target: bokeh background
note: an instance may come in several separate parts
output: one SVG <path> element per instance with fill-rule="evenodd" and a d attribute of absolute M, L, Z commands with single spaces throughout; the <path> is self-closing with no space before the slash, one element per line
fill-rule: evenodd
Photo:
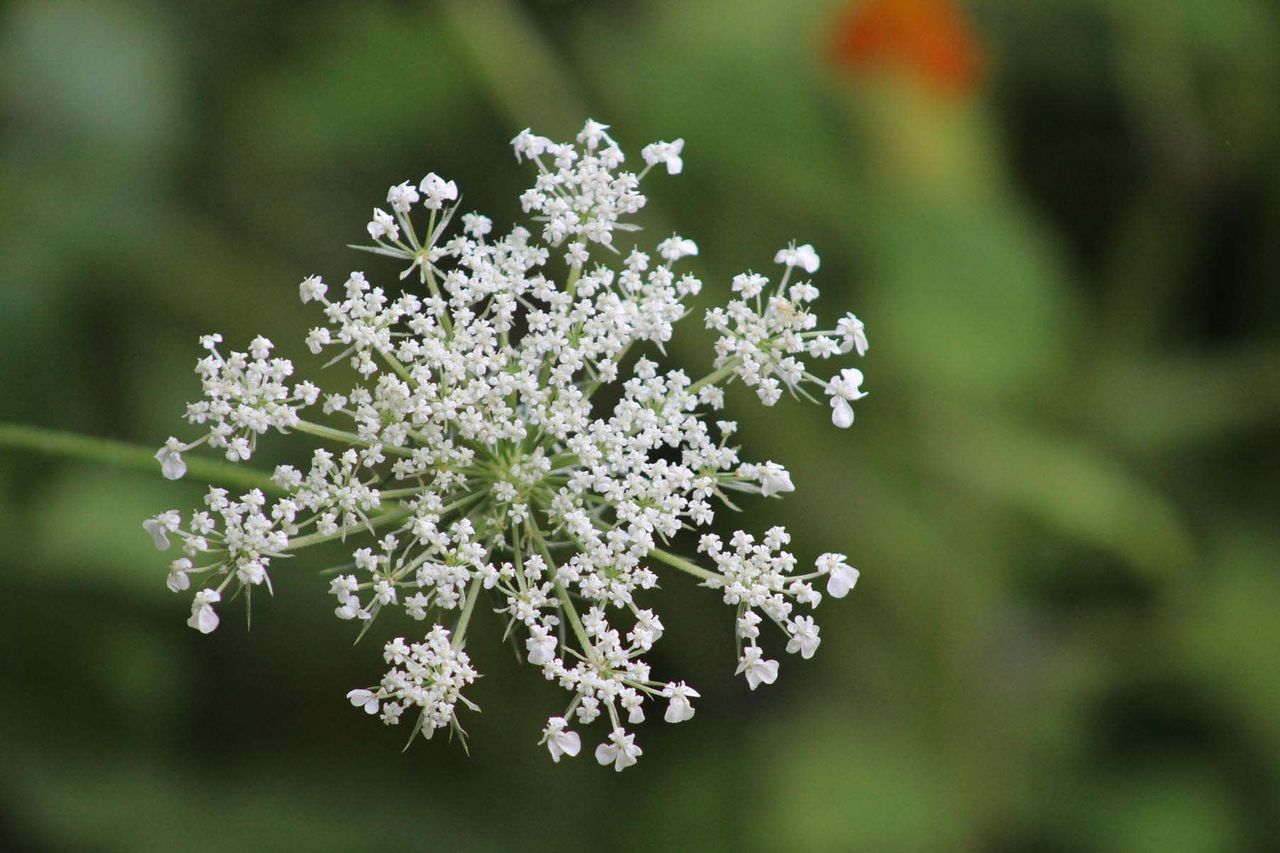
<path fill-rule="evenodd" d="M 714 595 L 673 577 L 659 599 L 669 629 L 654 663 L 684 676 L 704 694 L 692 723 L 644 726 L 642 763 L 618 776 L 585 757 L 556 767 L 536 742 L 543 719 L 561 708 L 561 694 L 478 630 L 473 651 L 482 669 L 470 756 L 441 739 L 400 752 L 401 736 L 349 708 L 342 694 L 381 671 L 378 643 L 352 644 L 319 579 L 300 565 L 276 574 L 277 598 L 259 607 L 250 633 L 230 609 L 212 637 L 186 629 L 187 601 L 164 590 L 165 564 L 139 526 L 144 516 L 198 502 L 200 486 L 141 472 L 0 450 L 0 848 L 20 850 L 503 850 L 1230 851 L 1280 849 L 1280 287 L 1280 7 L 1261 0 L 1020 0 L 386 2 L 26 0 L 0 10 L 0 418 L 159 446 L 195 392 L 196 335 L 215 330 L 241 343 L 261 331 L 308 364 L 301 337 L 314 318 L 296 303 L 296 282 L 312 272 L 337 280 L 357 266 L 390 283 L 397 269 L 348 250 L 387 185 L 434 170 L 459 181 L 467 203 L 508 224 L 528 178 L 505 144 L 522 127 L 566 139 L 588 115 L 610 123 L 629 152 L 654 139 L 686 138 L 686 174 L 649 181 L 648 239 L 679 229 L 700 242 L 701 308 L 725 298 L 733 272 L 770 268 L 774 250 L 795 237 L 819 247 L 825 317 L 855 311 L 869 323 L 868 397 L 849 433 L 830 428 L 826 411 L 788 401 L 764 411 L 743 393 L 730 397 L 748 455 L 786 463 L 799 487 L 786 501 L 749 501 L 742 526 L 789 525 L 802 558 L 845 550 L 864 575 L 854 596 L 823 608 L 821 654 L 807 663 L 787 656 L 777 687 L 752 694 L 732 673 L 731 622 Z M 696 372 L 710 363 L 709 341 L 693 319 L 673 357 Z"/>

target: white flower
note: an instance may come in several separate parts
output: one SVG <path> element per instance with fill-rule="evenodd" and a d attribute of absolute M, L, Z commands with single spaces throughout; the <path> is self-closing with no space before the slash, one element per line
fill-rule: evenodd
<path fill-rule="evenodd" d="M 368 715 L 373 715 L 378 713 L 380 706 L 380 701 L 375 692 L 367 689 L 355 689 L 348 692 L 347 697 L 353 707 L 362 708 Z"/>
<path fill-rule="evenodd" d="M 642 749 L 634 744 L 634 735 L 626 733 L 622 728 L 615 728 L 610 735 L 609 742 L 600 744 L 595 751 L 595 756 L 598 763 L 605 766 L 612 763 L 616 771 L 620 772 L 627 767 L 634 765 L 642 753 Z"/>
<path fill-rule="evenodd" d="M 653 646 L 663 635 L 664 627 L 659 617 L 650 610 L 639 610 L 636 615 L 637 619 L 636 624 L 629 636 L 637 646 L 647 650 Z"/>
<path fill-rule="evenodd" d="M 666 166 L 669 175 L 675 175 L 680 174 L 683 168 L 683 162 L 681 156 L 684 143 L 684 139 L 677 139 L 671 142 L 658 142 L 645 146 L 642 150 L 642 157 L 645 163 L 652 166 L 662 163 Z"/>
<path fill-rule="evenodd" d="M 411 210 L 411 205 L 418 202 L 420 197 L 418 191 L 407 181 L 389 188 L 386 199 L 394 211 L 401 214 L 406 214 Z"/>
<path fill-rule="evenodd" d="M 374 208 L 372 218 L 367 227 L 368 234 L 376 241 L 387 240 L 394 241 L 399 239 L 399 229 L 391 215 L 380 209 Z"/>
<path fill-rule="evenodd" d="M 441 209 L 446 201 L 455 201 L 458 197 L 458 191 L 456 183 L 451 180 L 447 181 L 433 172 L 425 176 L 418 187 L 423 197 L 423 206 L 429 209 L 436 210 Z"/>
<path fill-rule="evenodd" d="M 191 570 L 193 563 L 189 558 L 180 558 L 172 562 L 166 584 L 169 590 L 176 593 L 184 591 L 190 587 L 190 579 L 187 572 Z"/>
<path fill-rule="evenodd" d="M 516 157 L 517 162 L 521 162 L 523 158 L 531 159 L 539 156 L 546 152 L 554 143 L 549 138 L 533 134 L 530 129 L 526 128 L 519 133 L 511 141 Z"/>
<path fill-rule="evenodd" d="M 786 651 L 793 654 L 799 652 L 804 659 L 812 658 L 820 644 L 819 629 L 812 617 L 808 616 L 799 616 L 786 626 L 791 636 L 786 647 Z"/>
<path fill-rule="evenodd" d="M 856 369 L 818 375 L 806 361 L 866 350 L 860 322 L 850 314 L 831 329 L 817 319 L 818 286 L 794 275 L 820 268 L 813 246 L 791 244 L 775 257 L 788 268 L 776 280 L 749 271 L 733 277 L 725 303 L 704 313 L 714 341 L 711 369 L 695 377 L 663 361 L 703 281 L 674 265 L 700 251 L 687 236 L 636 242 L 646 199 L 640 181 L 661 164 L 673 176 L 682 170 L 682 139 L 645 147 L 643 168 L 633 172 L 603 123 L 588 120 L 575 142 L 559 143 L 524 130 L 511 141 L 517 161 L 532 159 L 530 187 L 517 199 L 525 217 L 503 234 L 481 213 L 457 214 L 458 186 L 436 174 L 391 186 L 369 225 L 372 255 L 396 260 L 402 283 L 385 285 L 357 270 L 333 288 L 311 275 L 297 290 L 314 315 L 303 341 L 310 352 L 342 367 L 325 387 L 295 376 L 295 365 L 264 336 L 229 350 L 218 335 L 204 335 L 196 368 L 201 393 L 184 414 L 196 433 L 188 444 L 171 437 L 157 457 L 166 476 L 181 475 L 183 454 L 201 447 L 237 462 L 277 452 L 276 435 L 311 441 L 309 456 L 277 467 L 266 484 L 238 495 L 214 486 L 189 517 L 170 510 L 143 524 L 160 549 L 177 537 L 182 553 L 170 565 L 167 586 L 182 591 L 201 578 L 188 623 L 207 634 L 218 625 L 217 602 L 271 583 L 276 559 L 305 567 L 301 552 L 313 544 L 345 549 L 347 570 L 328 580 L 334 614 L 360 632 L 382 627 L 385 615 L 429 630 L 383 643 L 386 672 L 375 685 L 351 691 L 347 699 L 388 726 L 405 722 L 426 738 L 443 728 L 462 736 L 458 707 L 475 708 L 463 693 L 478 676 L 464 650 L 496 612 L 508 637 L 523 637 L 527 662 L 567 692 L 563 712 L 549 720 L 541 739 L 554 760 L 581 752 L 580 727 L 607 720 L 612 732 L 594 754 L 621 770 L 642 753 L 623 725 L 637 726 L 658 707 L 671 723 L 692 719 L 698 693 L 681 680 L 655 680 L 648 657 L 663 637 L 663 621 L 651 604 L 682 580 L 710 589 L 731 610 L 741 673 L 751 689 L 776 681 L 779 663 L 763 658 L 763 634 L 777 626 L 786 634 L 788 651 L 808 658 L 818 647 L 818 626 L 807 612 L 821 601 L 816 578 L 826 576 L 828 592 L 844 595 L 858 577 L 840 556 L 824 555 L 815 574 L 800 568 L 783 526 L 717 535 L 733 492 L 779 496 L 796 488 L 783 464 L 751 462 L 732 441 L 737 424 L 722 418 L 729 384 L 741 381 L 765 405 L 827 392 L 837 424 L 851 424 L 863 377 Z M 695 554 L 669 553 L 687 529 L 699 542 Z"/>
<path fill-rule="evenodd" d="M 582 131 L 578 134 L 577 141 L 585 146 L 588 151 L 594 151 L 603 141 L 612 145 L 613 141 L 606 132 L 611 127 L 588 118 Z"/>
<path fill-rule="evenodd" d="M 624 688 L 619 692 L 620 703 L 628 713 L 628 723 L 635 725 L 642 723 L 645 718 L 643 706 L 644 697 L 632 688 Z"/>
<path fill-rule="evenodd" d="M 306 278 L 300 283 L 299 287 L 300 301 L 305 304 L 312 301 L 323 300 L 327 291 L 327 287 L 323 282 L 320 277 L 312 275 Z"/>
<path fill-rule="evenodd" d="M 549 635 L 546 629 L 540 626 L 535 626 L 531 631 L 531 635 L 526 641 L 526 646 L 528 659 L 531 664 L 540 665 L 547 664 L 554 660 L 557 642 L 555 638 Z"/>
<path fill-rule="evenodd" d="M 745 674 L 750 689 L 754 690 L 761 684 L 772 684 L 777 680 L 779 665 L 776 660 L 762 660 L 762 650 L 756 646 L 752 646 L 745 649 L 734 674 Z"/>
<path fill-rule="evenodd" d="M 219 618 L 212 606 L 221 600 L 221 594 L 216 589 L 204 589 L 196 593 L 192 604 L 191 615 L 186 624 L 206 635 L 213 632 L 219 624 Z"/>
<path fill-rule="evenodd" d="M 157 550 L 167 550 L 170 545 L 169 533 L 178 531 L 181 523 L 180 515 L 177 510 L 169 510 L 143 522 L 143 528 L 152 538 Z"/>
<path fill-rule="evenodd" d="M 775 262 L 789 267 L 800 266 L 808 274 L 816 273 L 820 266 L 820 259 L 812 245 L 806 244 L 797 247 L 793 244 L 789 247 L 779 251 L 775 256 Z"/>
<path fill-rule="evenodd" d="M 843 598 L 855 587 L 860 574 L 857 569 L 847 565 L 845 554 L 827 553 L 822 555 L 817 559 L 816 566 L 819 573 L 828 575 L 827 588 L 827 593 L 835 598 Z"/>
<path fill-rule="evenodd" d="M 677 723 L 689 720 L 694 716 L 695 710 L 692 706 L 690 699 L 701 697 L 698 692 L 682 681 L 678 684 L 668 684 L 661 695 L 671 699 L 663 717 L 669 723 Z"/>
<path fill-rule="evenodd" d="M 260 559 L 252 558 L 240 562 L 236 571 L 237 578 L 245 585 L 257 585 L 263 583 L 267 577 L 264 563 Z"/>
<path fill-rule="evenodd" d="M 658 245 L 659 253 L 666 261 L 674 262 L 684 257 L 698 255 L 698 247 L 693 240 L 674 235 Z"/>
<path fill-rule="evenodd" d="M 379 694 L 384 700 L 392 700 L 384 706 L 383 722 L 389 725 L 397 724 L 404 710 L 414 706 L 422 712 L 415 723 L 428 738 L 437 730 L 455 724 L 455 703 L 471 704 L 461 695 L 462 688 L 474 682 L 477 674 L 471 666 L 467 654 L 453 647 L 448 631 L 439 625 L 434 625 L 421 642 L 409 643 L 403 638 L 395 638 L 384 646 L 384 660 L 393 667 L 383 677 Z"/>
<path fill-rule="evenodd" d="M 485 237 L 492 232 L 492 220 L 488 217 L 475 213 L 468 213 L 463 215 L 462 220 L 464 232 L 478 239 Z"/>
<path fill-rule="evenodd" d="M 180 479 L 185 475 L 187 467 L 181 453 L 188 448 L 175 437 L 170 437 L 162 448 L 155 454 L 155 458 L 160 462 L 162 473 L 166 479 L 175 480 Z"/>
<path fill-rule="evenodd" d="M 567 721 L 562 717 L 550 717 L 543 731 L 543 739 L 539 742 L 546 745 L 554 762 L 558 763 L 562 756 L 576 757 L 580 753 L 581 743 L 580 736 L 575 732 L 567 730 Z"/>
<path fill-rule="evenodd" d="M 869 344 L 866 336 L 864 323 L 851 312 L 837 322 L 836 333 L 842 337 L 840 352 L 847 353 L 855 349 L 859 356 L 864 356 L 869 349 Z"/>
<path fill-rule="evenodd" d="M 766 497 L 770 497 L 776 494 L 792 492 L 795 488 L 788 471 L 782 466 L 772 462 L 766 462 L 759 466 L 759 474 L 761 494 Z"/>
<path fill-rule="evenodd" d="M 764 288 L 770 282 L 765 276 L 752 273 L 745 273 L 734 276 L 731 286 L 733 291 L 740 294 L 743 299 L 753 299 L 761 294 Z"/>
<path fill-rule="evenodd" d="M 825 391 L 831 398 L 830 403 L 833 409 L 832 418 L 833 424 L 841 428 L 848 428 L 854 422 L 854 413 L 850 403 L 866 396 L 860 387 L 864 378 L 862 372 L 856 368 L 847 368 L 829 380 Z"/>

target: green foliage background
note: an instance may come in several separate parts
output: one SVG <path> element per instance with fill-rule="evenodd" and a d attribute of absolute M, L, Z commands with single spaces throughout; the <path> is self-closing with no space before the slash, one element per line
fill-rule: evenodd
<path fill-rule="evenodd" d="M 790 466 L 799 492 L 746 506 L 745 527 L 788 524 L 803 559 L 827 549 L 848 552 L 864 579 L 849 601 L 824 607 L 822 652 L 809 663 L 786 657 L 777 687 L 752 694 L 732 674 L 731 622 L 712 594 L 672 577 L 660 596 L 669 627 L 655 667 L 684 674 L 704 695 L 692 723 L 644 726 L 642 763 L 618 776 L 585 758 L 555 767 L 535 744 L 543 718 L 562 707 L 558 691 L 477 630 L 472 756 L 441 740 L 400 752 L 401 736 L 347 707 L 342 694 L 381 669 L 377 643 L 352 644 L 316 577 L 299 564 L 276 573 L 277 598 L 258 607 L 250 633 L 231 609 L 210 638 L 183 627 L 188 604 L 164 591 L 165 564 L 139 526 L 145 516 L 198 501 L 199 486 L 132 472 L 0 451 L 0 849 L 73 850 L 568 849 L 1226 851 L 1280 848 L 1280 499 L 1280 288 L 1280 52 L 1280 7 L 1261 0 L 975 0 L 967 5 L 990 71 L 972 98 L 938 98 L 896 75 L 850 78 L 823 54 L 835 7 L 829 2 L 320 2 L 20 0 L 0 11 L 0 418 L 160 445 L 195 392 L 196 335 L 216 330 L 241 343 L 261 331 L 295 357 L 312 316 L 296 305 L 296 282 L 313 271 L 337 280 L 357 266 L 388 282 L 397 270 L 347 250 L 388 184 L 433 170 L 458 180 L 467 204 L 509 223 L 527 177 L 505 145 L 520 127 L 565 137 L 588 115 L 610 123 L 629 152 L 652 139 L 686 137 L 686 175 L 650 182 L 649 235 L 679 230 L 699 241 L 704 306 L 724 297 L 733 272 L 769 268 L 774 249 L 796 236 L 819 247 L 825 317 L 855 309 L 871 333 L 866 400 L 851 432 L 831 429 L 824 411 L 790 402 L 764 411 L 741 393 L 730 398 L 747 454 Z M 709 342 L 693 319 L 675 356 L 695 372 L 710 362 Z"/>

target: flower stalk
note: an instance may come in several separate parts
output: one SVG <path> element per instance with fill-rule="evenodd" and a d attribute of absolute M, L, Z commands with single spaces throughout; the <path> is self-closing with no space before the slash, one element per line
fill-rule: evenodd
<path fill-rule="evenodd" d="M 36 453 L 146 471 L 153 474 L 156 467 L 155 450 L 138 445 L 79 433 L 25 425 L 0 423 L 0 448 Z M 269 493 L 284 492 L 272 481 L 269 473 L 210 459 L 192 458 L 187 463 L 187 474 L 197 481 L 219 483 L 239 488 L 256 488 Z"/>

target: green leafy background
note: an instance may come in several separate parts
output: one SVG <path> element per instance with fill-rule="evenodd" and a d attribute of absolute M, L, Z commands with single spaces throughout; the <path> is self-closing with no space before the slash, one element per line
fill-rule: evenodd
<path fill-rule="evenodd" d="M 51 850 L 728 850 L 1231 851 L 1280 848 L 1280 443 L 1280 172 L 1280 7 L 1261 0 L 975 0 L 962 7 L 981 44 L 988 73 L 970 96 L 942 98 L 901 73 L 850 75 L 825 52 L 839 8 L 828 2 L 249 2 L 245 0 L 17 0 L 0 10 L 0 417 L 159 446 L 195 392 L 196 335 L 215 330 L 238 342 L 263 332 L 294 356 L 313 317 L 296 304 L 296 282 L 312 272 L 339 279 L 357 265 L 390 282 L 396 270 L 347 250 L 388 184 L 433 170 L 458 180 L 468 205 L 509 223 L 526 179 L 505 143 L 520 127 L 567 137 L 587 115 L 611 123 L 628 151 L 654 139 L 686 138 L 686 174 L 652 181 L 646 233 L 697 238 L 704 307 L 724 298 L 733 272 L 770 268 L 773 250 L 795 237 L 818 246 L 826 317 L 854 310 L 869 323 L 868 397 L 849 433 L 831 429 L 825 411 L 791 402 L 763 411 L 744 393 L 729 396 L 747 454 L 787 464 L 799 488 L 784 501 L 749 501 L 741 525 L 788 524 L 801 557 L 845 550 L 864 573 L 855 595 L 824 608 L 822 653 L 808 663 L 786 657 L 778 686 L 752 694 L 732 673 L 731 621 L 712 594 L 671 577 L 659 598 L 669 628 L 654 665 L 684 676 L 704 694 L 693 722 L 642 728 L 643 761 L 619 776 L 584 758 L 555 767 L 536 743 L 542 720 L 562 707 L 559 692 L 479 629 L 472 652 L 487 676 L 476 686 L 470 757 L 441 739 L 400 752 L 401 736 L 349 708 L 342 694 L 381 670 L 377 643 L 352 644 L 317 578 L 302 565 L 281 567 L 248 632 L 232 610 L 210 638 L 183 627 L 188 605 L 163 589 L 165 564 L 139 526 L 146 515 L 199 501 L 199 486 L 140 473 L 0 451 L 0 848 Z M 694 320 L 672 355 L 695 373 L 710 363 L 710 342 Z"/>

